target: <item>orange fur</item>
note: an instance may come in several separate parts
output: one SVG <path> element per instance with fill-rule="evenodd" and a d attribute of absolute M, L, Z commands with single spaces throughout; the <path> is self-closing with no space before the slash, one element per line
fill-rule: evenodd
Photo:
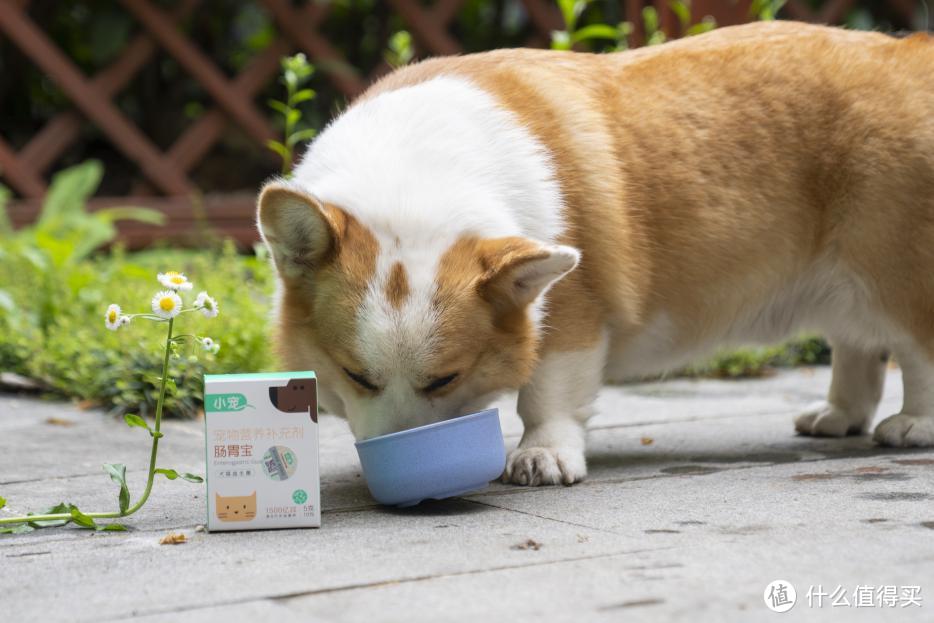
<path fill-rule="evenodd" d="M 546 349 L 573 350 L 596 338 L 602 322 L 612 325 L 621 344 L 663 308 L 673 316 L 679 339 L 700 343 L 732 320 L 748 301 L 778 287 L 828 250 L 869 284 L 887 314 L 934 354 L 934 279 L 920 278 L 919 267 L 934 269 L 934 85 L 934 45 L 922 34 L 901 41 L 878 33 L 863 33 L 788 22 L 771 22 L 721 29 L 703 36 L 627 53 L 597 55 L 531 50 L 504 50 L 462 57 L 433 59 L 395 72 L 376 84 L 364 98 L 443 75 L 464 76 L 498 97 L 547 146 L 557 163 L 569 227 L 561 242 L 584 250 L 581 266 L 551 289 Z"/>

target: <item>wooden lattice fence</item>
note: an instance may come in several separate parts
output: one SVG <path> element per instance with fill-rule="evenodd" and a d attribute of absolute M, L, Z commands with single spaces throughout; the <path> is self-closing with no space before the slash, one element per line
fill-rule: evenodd
<path fill-rule="evenodd" d="M 223 71 L 181 27 L 208 11 L 210 3 L 197 0 L 176 0 L 170 9 L 150 0 L 120 0 L 119 4 L 139 26 L 112 63 L 93 75 L 85 75 L 44 29 L 41 16 L 30 13 L 30 0 L 0 0 L 0 32 L 67 97 L 73 108 L 60 112 L 16 148 L 0 135 L 0 177 L 18 196 L 9 209 L 14 224 L 25 224 L 34 219 L 53 168 L 67 150 L 82 139 L 82 130 L 91 124 L 129 161 L 135 164 L 141 176 L 129 196 L 95 198 L 91 207 L 119 204 L 145 205 L 162 210 L 169 218 L 166 228 L 127 224 L 120 230 L 131 246 L 143 245 L 155 237 L 178 237 L 206 223 L 219 232 L 246 244 L 254 240 L 252 192 L 218 195 L 196 185 L 190 173 L 206 159 L 223 135 L 233 126 L 253 143 L 257 153 L 264 153 L 266 140 L 277 136 L 269 114 L 255 98 L 275 80 L 282 55 L 304 51 L 335 91 L 350 100 L 390 67 L 383 61 L 364 72 L 354 67 L 328 35 L 327 21 L 331 5 L 326 1 L 296 3 L 289 0 L 256 0 L 274 23 L 278 36 L 232 77 Z M 167 54 L 205 91 L 212 103 L 166 147 L 159 147 L 119 106 L 115 99 L 158 54 Z M 451 27 L 467 0 L 386 0 L 387 10 L 412 33 L 419 56 L 457 54 L 465 50 Z M 551 31 L 562 28 L 561 16 L 552 0 L 515 0 L 528 25 L 525 46 L 548 46 Z M 713 15 L 721 26 L 749 20 L 750 0 L 693 0 L 694 16 Z M 856 0 L 829 0 L 816 12 L 802 0 L 786 4 L 782 16 L 808 21 L 838 23 Z M 619 15 L 636 17 L 647 4 L 655 4 L 661 17 L 661 27 L 669 37 L 679 37 L 679 22 L 665 0 L 621 0 Z M 890 3 L 910 22 L 917 6 L 913 0 L 894 0 Z M 634 19 L 633 44 L 642 44 L 645 35 L 639 19 Z M 270 175 L 276 172 L 276 161 L 270 152 L 264 161 Z"/>

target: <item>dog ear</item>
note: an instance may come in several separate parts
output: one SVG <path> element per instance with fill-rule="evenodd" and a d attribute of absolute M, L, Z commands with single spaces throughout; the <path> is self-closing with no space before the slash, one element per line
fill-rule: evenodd
<path fill-rule="evenodd" d="M 297 277 L 306 272 L 320 267 L 336 253 L 344 223 L 343 215 L 340 211 L 323 204 L 311 195 L 286 184 L 274 182 L 264 187 L 258 199 L 257 219 L 260 232 L 271 253 L 278 271 L 285 277 Z"/>
<path fill-rule="evenodd" d="M 546 245 L 529 239 L 515 237 L 486 241 L 488 246 L 493 245 L 483 263 L 488 267 L 480 281 L 480 294 L 500 311 L 523 308 L 531 303 L 554 283 L 573 269 L 579 263 L 580 253 L 575 248 L 561 245 Z"/>

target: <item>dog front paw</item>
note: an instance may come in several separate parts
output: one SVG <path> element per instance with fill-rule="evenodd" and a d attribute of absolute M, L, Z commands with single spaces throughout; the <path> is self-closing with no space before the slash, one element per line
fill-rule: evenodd
<path fill-rule="evenodd" d="M 575 448 L 529 447 L 521 447 L 512 451 L 507 458 L 505 471 L 502 476 L 502 482 L 533 486 L 563 484 L 571 485 L 583 479 L 586 475 L 586 464 L 583 451 Z"/>
<path fill-rule="evenodd" d="M 907 414 L 898 414 L 889 417 L 882 421 L 876 428 L 874 434 L 874 441 L 884 446 L 901 447 L 934 447 L 934 416 L 919 416 Z"/>
<path fill-rule="evenodd" d="M 869 418 L 861 415 L 857 416 L 827 402 L 817 402 L 794 419 L 795 428 L 798 433 L 811 436 L 839 437 L 862 434 L 867 428 Z"/>

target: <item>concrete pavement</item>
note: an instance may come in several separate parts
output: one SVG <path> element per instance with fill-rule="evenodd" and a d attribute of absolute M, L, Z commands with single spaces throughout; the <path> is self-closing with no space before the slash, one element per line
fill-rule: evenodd
<path fill-rule="evenodd" d="M 159 479 L 148 505 L 124 522 L 133 528 L 125 533 L 92 533 L 71 527 L 0 536 L 0 607 L 4 620 L 141 621 L 428 621 L 451 620 L 646 621 L 869 620 L 934 620 L 934 450 L 899 451 L 876 447 L 867 436 L 836 440 L 795 436 L 792 415 L 827 392 L 829 368 L 786 371 L 767 379 L 741 381 L 677 380 L 604 389 L 590 432 L 589 480 L 572 487 L 524 488 L 497 484 L 482 492 L 404 510 L 381 508 L 369 498 L 346 424 L 330 416 L 321 417 L 322 523 L 321 529 L 206 534 L 197 529 L 205 518 L 203 485 Z M 133 498 L 143 488 L 149 436 L 101 413 L 23 396 L 0 396 L 0 494 L 9 501 L 0 514 L 42 509 L 60 501 L 72 501 L 86 511 L 115 508 L 116 488 L 99 467 L 102 462 L 126 462 Z M 167 421 L 159 465 L 203 474 L 203 430 L 200 422 Z M 798 602 L 783 616 L 766 608 L 762 594 L 774 579 L 794 586 Z M 500 403 L 508 446 L 515 446 L 522 430 L 511 399 Z M 892 370 L 879 417 L 899 411 L 901 393 L 899 372 Z M 183 532 L 189 540 L 182 545 L 159 545 L 168 532 Z M 912 604 L 913 586 L 920 586 L 920 607 Z M 866 606 L 866 586 L 874 589 L 873 607 Z"/>

